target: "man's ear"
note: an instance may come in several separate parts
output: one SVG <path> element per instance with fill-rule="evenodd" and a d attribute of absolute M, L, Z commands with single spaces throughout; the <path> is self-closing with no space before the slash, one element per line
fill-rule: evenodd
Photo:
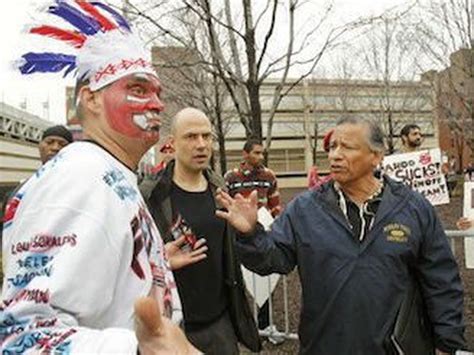
<path fill-rule="evenodd" d="M 100 112 L 102 106 L 100 101 L 101 96 L 100 91 L 93 91 L 87 86 L 85 86 L 80 89 L 79 94 L 80 103 L 85 110 L 90 112 L 96 115 Z"/>

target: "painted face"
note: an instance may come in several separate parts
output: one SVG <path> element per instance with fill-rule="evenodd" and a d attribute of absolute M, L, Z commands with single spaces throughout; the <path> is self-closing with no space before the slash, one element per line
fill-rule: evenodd
<path fill-rule="evenodd" d="M 148 140 L 157 140 L 159 137 L 159 130 L 161 123 L 159 116 L 164 107 L 159 97 L 161 89 L 161 86 L 157 78 L 150 74 L 131 74 L 111 84 L 112 85 L 104 90 L 104 99 L 106 118 L 109 125 L 113 130 L 127 137 Z"/>

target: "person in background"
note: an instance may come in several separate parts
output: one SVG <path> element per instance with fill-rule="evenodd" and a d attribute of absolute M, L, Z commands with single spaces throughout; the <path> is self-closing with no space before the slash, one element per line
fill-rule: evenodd
<path fill-rule="evenodd" d="M 73 142 L 73 135 L 65 126 L 61 125 L 57 125 L 48 128 L 44 131 L 43 135 L 38 147 L 40 156 L 41 163 L 44 164 L 56 155 L 61 149 L 65 147 L 69 144 Z"/>
<path fill-rule="evenodd" d="M 330 174 L 327 175 L 322 177 L 320 176 L 319 175 L 318 169 L 316 165 L 314 165 L 309 169 L 308 174 L 308 188 L 311 189 L 317 189 L 323 184 L 330 181 L 332 178 Z M 330 131 L 326 133 L 323 139 L 323 148 L 325 152 L 329 152 L 329 145 L 331 136 L 334 130 L 330 130 Z"/>
<path fill-rule="evenodd" d="M 160 151 L 162 160 L 154 167 L 153 167 L 151 172 L 152 174 L 156 174 L 165 168 L 168 163 L 172 160 L 174 159 L 174 155 L 175 151 L 172 145 L 168 142 L 164 144 L 163 144 L 159 151 Z"/>
<path fill-rule="evenodd" d="M 249 139 L 244 145 L 242 153 L 243 160 L 239 166 L 227 172 L 224 177 L 230 195 L 234 197 L 237 193 L 245 197 L 255 190 L 258 192 L 258 200 L 259 208 L 263 207 L 267 208 L 274 218 L 278 216 L 282 209 L 280 201 L 280 193 L 278 188 L 277 179 L 273 171 L 263 165 L 264 157 L 264 149 L 261 141 L 257 139 Z"/>
<path fill-rule="evenodd" d="M 73 137 L 71 132 L 65 127 L 61 125 L 57 125 L 48 128 L 43 132 L 41 141 L 40 141 L 38 146 L 41 164 L 43 165 L 57 154 L 64 147 L 73 142 Z M 3 197 L 1 209 L 2 213 L 0 217 L 1 224 L 0 225 L 0 240 L 1 242 L 3 231 L 3 223 L 4 219 L 8 219 L 9 217 L 5 215 L 8 200 L 17 192 L 26 181 L 27 180 L 21 180 L 18 185 L 7 191 Z"/>
<path fill-rule="evenodd" d="M 273 217 L 277 217 L 281 213 L 282 209 L 280 201 L 280 194 L 277 183 L 277 179 L 273 171 L 263 165 L 264 157 L 264 148 L 261 141 L 257 139 L 248 139 L 244 145 L 242 153 L 243 160 L 239 166 L 227 172 L 224 177 L 228 191 L 231 196 L 235 196 L 239 194 L 245 197 L 255 190 L 257 191 L 259 208 L 265 207 Z M 258 315 L 258 325 L 259 329 L 264 330 L 274 331 L 277 329 L 267 329 L 270 325 L 270 315 L 269 304 L 268 299 L 259 310 Z M 275 343 L 280 342 L 275 338 L 270 337 L 270 340 Z"/>
<path fill-rule="evenodd" d="M 401 129 L 400 133 L 400 137 L 402 141 L 402 148 L 396 153 L 405 153 L 414 152 L 419 150 L 423 142 L 423 135 L 419 126 L 415 124 L 407 124 Z"/>
<path fill-rule="evenodd" d="M 46 129 L 43 133 L 40 141 L 38 145 L 38 149 L 41 163 L 43 165 L 55 156 L 62 149 L 74 141 L 72 133 L 64 126 L 60 125 L 56 125 Z M 22 180 L 18 185 L 7 193 L 6 193 L 2 207 L 3 213 L 8 201 L 22 185 L 26 180 Z M 2 216 L 2 222 L 4 217 Z"/>

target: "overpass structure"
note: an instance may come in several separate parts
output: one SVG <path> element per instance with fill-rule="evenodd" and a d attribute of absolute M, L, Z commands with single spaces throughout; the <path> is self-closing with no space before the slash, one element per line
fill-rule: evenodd
<path fill-rule="evenodd" d="M 45 129 L 54 124 L 39 117 L 22 110 L 17 109 L 5 103 L 0 103 L 0 189 L 10 188 L 33 174 L 40 165 L 38 148 L 38 144 Z"/>

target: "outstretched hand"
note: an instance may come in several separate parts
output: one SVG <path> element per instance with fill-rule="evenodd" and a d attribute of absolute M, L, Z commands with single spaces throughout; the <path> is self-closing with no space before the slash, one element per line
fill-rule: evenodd
<path fill-rule="evenodd" d="M 193 354 L 201 354 L 198 350 L 192 346 L 181 329 L 165 317 L 161 315 L 157 301 L 150 297 L 141 297 L 135 303 L 135 313 L 136 321 L 135 330 L 138 341 L 138 350 L 141 355 L 184 354 L 188 355 Z"/>
<path fill-rule="evenodd" d="M 456 223 L 457 227 L 461 230 L 465 230 L 469 229 L 474 226 L 474 220 L 464 217 L 460 217 Z"/>
<path fill-rule="evenodd" d="M 192 249 L 188 248 L 183 249 L 183 247 L 186 243 L 186 238 L 184 235 L 174 241 L 165 244 L 165 250 L 167 258 L 168 258 L 171 270 L 176 270 L 186 266 L 192 264 L 199 262 L 207 257 L 206 252 L 209 248 L 205 245 L 206 241 L 204 238 L 199 239 L 194 245 Z"/>
<path fill-rule="evenodd" d="M 246 198 L 239 194 L 238 194 L 233 198 L 228 194 L 220 189 L 217 194 L 217 199 L 227 211 L 223 211 L 219 210 L 215 212 L 217 216 L 226 220 L 235 228 L 240 232 L 244 234 L 249 234 L 253 232 L 257 223 L 258 215 L 258 202 L 257 191 L 255 190 Z"/>

